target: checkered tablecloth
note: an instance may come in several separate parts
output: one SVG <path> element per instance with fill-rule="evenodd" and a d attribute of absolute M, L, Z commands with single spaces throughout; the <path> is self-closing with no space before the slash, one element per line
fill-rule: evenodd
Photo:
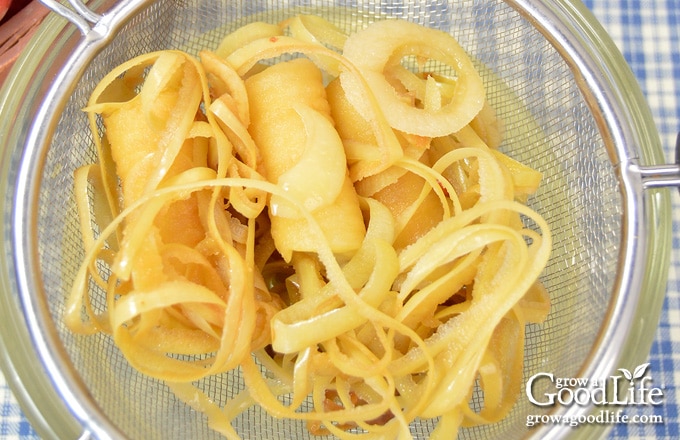
<path fill-rule="evenodd" d="M 665 149 L 667 163 L 675 160 L 674 146 L 677 134 L 680 129 L 680 0 L 585 0 L 586 4 L 606 29 L 621 51 L 631 67 L 650 106 Z M 680 431 L 678 423 L 678 394 L 677 385 L 680 381 L 680 198 L 673 190 L 673 230 L 671 263 L 666 297 L 656 336 L 649 355 L 650 369 L 656 385 L 664 388 L 664 402 L 652 412 L 626 408 L 629 414 L 655 414 L 663 416 L 663 424 L 617 424 L 610 434 L 610 439 L 680 439 Z"/>
<path fill-rule="evenodd" d="M 585 0 L 586 4 L 605 27 L 623 54 L 638 79 L 641 88 L 647 98 L 660 133 L 662 143 L 666 149 L 666 160 L 670 162 L 674 160 L 673 146 L 680 127 L 680 0 Z M 673 238 L 672 261 L 665 303 L 656 337 L 649 356 L 649 370 L 654 378 L 655 386 L 661 386 L 664 391 L 664 403 L 655 407 L 652 413 L 639 410 L 640 415 L 656 414 L 663 416 L 663 423 L 647 424 L 616 424 L 608 436 L 612 439 L 675 439 L 680 438 L 680 429 L 678 425 L 678 395 L 676 383 L 680 381 L 680 197 L 673 191 Z M 39 438 L 22 413 L 4 378 L 0 373 L 0 439 L 32 439 Z M 637 409 L 630 407 L 625 410 L 631 416 L 636 414 Z"/>

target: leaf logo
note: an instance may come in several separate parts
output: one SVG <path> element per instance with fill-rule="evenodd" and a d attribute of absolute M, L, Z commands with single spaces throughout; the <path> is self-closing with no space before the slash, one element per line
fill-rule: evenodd
<path fill-rule="evenodd" d="M 618 369 L 624 376 L 628 380 L 633 384 L 634 380 L 643 377 L 650 363 L 645 363 L 636 367 L 632 373 L 628 369 L 622 368 Z"/>

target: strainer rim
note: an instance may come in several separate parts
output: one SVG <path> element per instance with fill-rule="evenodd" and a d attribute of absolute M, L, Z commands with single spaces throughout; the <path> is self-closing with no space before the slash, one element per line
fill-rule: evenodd
<path fill-rule="evenodd" d="M 624 199 L 628 201 L 627 207 L 623 208 L 634 214 L 631 218 L 633 221 L 629 222 L 625 225 L 629 232 L 628 232 L 623 236 L 634 236 L 645 230 L 645 225 L 649 223 L 657 223 L 659 218 L 666 216 L 667 214 L 661 211 L 668 211 L 669 202 L 667 200 L 658 202 L 658 206 L 646 206 L 650 204 L 649 200 L 646 200 L 645 195 L 639 189 L 639 175 L 630 171 L 627 164 L 623 163 L 620 169 L 625 195 Z M 563 13 L 568 10 L 575 11 L 582 15 L 578 18 L 582 20 L 582 24 L 587 24 L 593 27 L 593 35 L 597 35 L 602 40 L 608 43 L 611 41 L 606 33 L 603 35 L 599 33 L 604 31 L 593 25 L 597 23 L 588 11 L 580 10 L 574 6 L 575 2 L 568 0 L 556 0 L 554 3 L 564 8 Z M 643 240 L 643 242 L 631 242 L 630 245 L 640 250 L 634 252 L 637 258 L 636 263 L 643 263 L 648 267 L 647 256 L 650 252 L 654 253 L 655 248 L 661 244 L 656 242 L 663 240 L 652 241 L 651 243 L 647 243 L 648 240 Z M 631 286 L 639 286 L 638 292 L 634 295 L 634 299 L 633 303 L 638 303 L 640 291 L 645 282 L 639 277 L 634 277 L 630 282 Z M 12 240 L 15 246 L 19 246 L 24 237 L 20 236 L 26 229 L 21 228 L 12 236 Z M 21 296 L 24 303 L 24 307 L 30 306 L 31 298 L 25 295 L 31 295 L 24 292 Z M 533 2 L 528 1 L 508 1 L 508 3 L 516 4 L 522 6 Z M 16 260 L 17 264 L 17 267 L 22 267 L 23 258 L 27 258 L 23 256 Z M 648 148 L 652 150 L 652 152 L 660 150 L 660 146 L 652 145 Z M 640 208 L 636 210 L 629 210 L 633 206 L 641 206 L 645 204 L 645 208 Z M 619 312 L 612 311 L 612 317 L 621 316 Z M 658 159 L 658 154 L 647 154 L 654 159 Z M 607 364 L 610 372 L 614 365 L 609 365 L 613 363 L 613 360 Z M 641 217 L 646 214 L 656 218 L 649 219 Z M 15 218 L 24 218 L 20 213 L 15 213 Z M 17 191 L 16 198 L 21 199 L 22 195 L 18 194 L 19 190 L 15 188 Z M 81 411 L 75 411 L 77 419 L 80 417 Z M 637 115 L 626 115 L 626 118 L 633 118 Z M 631 313 L 633 312 L 632 307 L 625 308 Z M 21 202 L 26 206 L 30 206 L 30 203 L 26 202 Z M 41 32 L 38 33 L 35 39 L 40 38 Z M 34 338 L 39 338 L 41 335 L 33 335 Z M 34 41 L 30 43 L 36 45 L 40 44 Z M 640 124 L 647 127 L 648 122 Z M 644 155 L 640 159 L 646 160 L 646 155 Z M 84 423 L 84 425 L 89 422 L 83 422 L 81 419 L 80 423 Z M 621 133 L 620 136 L 630 136 Z M 631 157 L 631 159 L 637 160 L 639 158 Z M 619 58 L 625 63 L 622 56 Z M 640 146 L 645 148 L 645 143 Z M 627 141 L 624 145 L 630 145 Z M 623 121 L 618 124 L 622 124 L 626 121 Z M 43 357 L 42 362 L 46 361 Z M 645 112 L 643 108 L 643 117 Z M 147 0 L 144 4 L 149 3 Z M 570 8 L 565 7 L 570 5 Z M 655 322 L 655 319 L 650 320 Z M 45 354 L 40 355 L 45 357 Z M 639 215 L 641 218 L 637 218 Z"/>

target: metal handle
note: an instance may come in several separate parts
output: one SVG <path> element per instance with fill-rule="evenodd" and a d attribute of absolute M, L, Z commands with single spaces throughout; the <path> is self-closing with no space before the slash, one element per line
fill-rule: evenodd
<path fill-rule="evenodd" d="M 675 164 L 648 166 L 644 166 L 636 167 L 641 176 L 644 188 L 653 188 L 675 186 L 680 190 L 680 132 L 676 138 L 675 153 Z"/>
<path fill-rule="evenodd" d="M 65 18 L 78 27 L 83 35 L 88 35 L 92 29 L 92 24 L 98 23 L 103 16 L 91 10 L 83 3 L 79 0 L 68 0 L 68 3 L 71 5 L 72 9 L 55 0 L 38 0 L 43 4 L 57 14 Z"/>

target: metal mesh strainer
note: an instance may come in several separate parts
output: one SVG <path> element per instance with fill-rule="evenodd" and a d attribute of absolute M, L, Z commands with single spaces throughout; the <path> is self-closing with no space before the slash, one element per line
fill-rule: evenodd
<path fill-rule="evenodd" d="M 170 0 L 99 2 L 89 8 L 108 12 L 100 16 L 74 2 L 75 13 L 51 1 L 46 3 L 75 23 L 85 37 L 65 26 L 53 46 L 54 81 L 27 132 L 24 154 L 17 162 L 14 206 L 11 219 L 16 284 L 24 305 L 27 322 L 42 361 L 56 389 L 80 423 L 85 437 L 178 438 L 214 438 L 202 417 L 177 400 L 164 385 L 134 372 L 107 336 L 81 337 L 72 335 L 60 322 L 65 297 L 82 255 L 72 189 L 73 169 L 96 160 L 85 115 L 81 110 L 96 83 L 117 64 L 147 51 L 176 48 L 196 53 L 203 48 L 215 48 L 224 34 L 253 19 L 275 22 L 296 13 L 319 13 L 345 30 L 355 30 L 380 17 L 399 17 L 452 33 L 475 59 L 487 84 L 488 99 L 507 126 L 503 150 L 544 173 L 545 180 L 530 204 L 546 218 L 554 234 L 554 252 L 542 279 L 552 297 L 553 309 L 545 325 L 528 328 L 525 373 L 551 372 L 558 377 L 604 377 L 623 362 L 639 362 L 646 354 L 659 307 L 658 282 L 648 277 L 664 277 L 663 245 L 655 244 L 654 230 L 664 238 L 666 193 L 644 187 L 667 185 L 666 176 L 677 179 L 677 167 L 643 167 L 646 162 L 658 160 L 658 147 L 643 106 L 622 63 L 595 29 L 580 7 L 565 1 L 438 0 L 426 1 L 234 1 Z M 462 431 L 461 438 L 505 438 L 564 433 L 565 427 L 556 426 L 528 431 L 525 415 L 542 411 L 522 396 L 510 416 L 500 424 Z M 306 433 L 303 423 L 275 420 L 256 408 L 245 412 L 236 424 L 245 439 L 298 438 Z M 200 385 L 221 403 L 244 387 L 237 373 L 210 378 Z M 413 437 L 426 438 L 431 426 L 426 423 L 412 426 Z M 588 410 L 576 406 L 546 409 L 567 414 Z M 69 52 L 67 61 L 56 54 Z"/>

